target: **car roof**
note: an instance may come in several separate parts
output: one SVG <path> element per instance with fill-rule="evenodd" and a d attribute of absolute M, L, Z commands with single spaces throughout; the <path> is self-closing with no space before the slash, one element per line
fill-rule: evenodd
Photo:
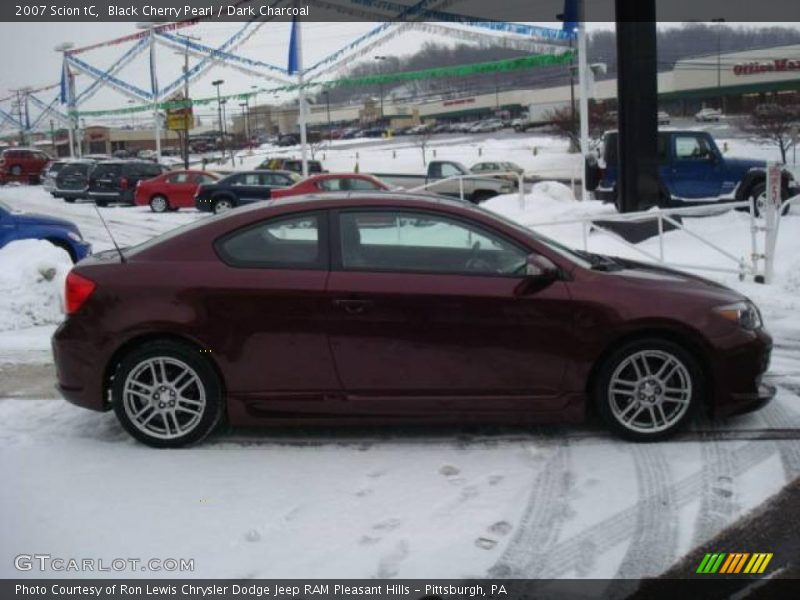
<path fill-rule="evenodd" d="M 421 203 L 426 203 L 432 206 L 446 206 L 460 208 L 473 206 L 471 203 L 457 199 L 439 195 L 402 192 L 391 190 L 372 190 L 363 192 L 357 191 L 316 193 L 294 196 L 277 200 L 269 200 L 260 204 L 265 207 L 296 205 L 300 207 L 304 204 L 315 207 L 319 207 L 319 202 L 324 201 L 326 206 L 337 205 L 342 208 L 351 205 L 356 206 L 370 203 L 382 206 L 391 206 L 404 203 L 414 204 Z"/>

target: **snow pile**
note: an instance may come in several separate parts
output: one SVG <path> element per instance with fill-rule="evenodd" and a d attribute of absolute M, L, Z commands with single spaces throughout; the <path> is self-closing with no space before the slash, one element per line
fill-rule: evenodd
<path fill-rule="evenodd" d="M 544 181 L 533 185 L 530 192 L 524 194 L 521 200 L 518 193 L 500 195 L 491 198 L 480 205 L 485 208 L 518 222 L 523 225 L 528 226 L 538 223 L 560 220 L 574 219 L 584 215 L 590 215 L 608 213 L 614 213 L 613 205 L 595 201 L 577 202 L 571 189 L 566 185 L 553 181 Z"/>
<path fill-rule="evenodd" d="M 65 278 L 73 264 L 65 251 L 46 241 L 40 240 L 23 240 L 11 243 L 0 249 L 0 332 L 26 328 L 34 326 L 59 323 L 63 318 L 63 294 Z"/>

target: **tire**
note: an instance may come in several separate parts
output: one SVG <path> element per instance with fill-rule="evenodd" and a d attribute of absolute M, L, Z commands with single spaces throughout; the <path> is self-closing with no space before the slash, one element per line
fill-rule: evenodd
<path fill-rule="evenodd" d="M 75 197 L 70 197 L 68 196 L 63 198 L 63 200 L 67 203 L 75 203 L 76 199 Z"/>
<path fill-rule="evenodd" d="M 17 165 L 14 165 L 10 167 L 9 172 L 12 176 L 17 177 L 21 176 L 22 174 L 22 170 L 21 166 Z"/>
<path fill-rule="evenodd" d="M 145 343 L 126 354 L 117 367 L 111 387 L 112 406 L 119 421 L 130 435 L 146 445 L 161 448 L 175 448 L 199 442 L 212 432 L 221 420 L 223 412 L 222 384 L 211 364 L 193 346 L 168 340 Z"/>
<path fill-rule="evenodd" d="M 619 437 L 638 442 L 659 441 L 673 436 L 690 422 L 697 407 L 702 402 L 705 386 L 701 368 L 696 358 L 681 346 L 675 343 L 657 338 L 647 338 L 628 343 L 613 352 L 603 363 L 598 372 L 594 392 L 595 404 L 602 419 L 610 430 Z M 667 371 L 659 376 L 663 368 Z"/>
<path fill-rule="evenodd" d="M 162 213 L 170 211 L 171 209 L 168 199 L 164 196 L 159 194 L 152 197 L 150 200 L 149 204 L 152 212 L 158 213 Z"/>
<path fill-rule="evenodd" d="M 108 205 L 108 201 L 106 200 L 96 199 L 95 202 L 96 206 L 101 207 L 107 207 Z"/>
<path fill-rule="evenodd" d="M 759 217 L 763 214 L 766 202 L 766 182 L 762 181 L 753 185 L 747 194 L 747 199 L 753 199 L 753 204 L 755 216 Z M 782 184 L 781 195 L 781 199 L 785 201 L 788 197 L 788 191 Z M 790 205 L 787 205 L 780 214 L 784 215 L 788 214 L 790 210 Z"/>
<path fill-rule="evenodd" d="M 69 256 L 73 264 L 77 263 L 75 253 L 70 245 L 66 241 L 59 239 L 48 239 L 49 242 L 55 246 L 64 250 Z"/>
<path fill-rule="evenodd" d="M 236 207 L 232 199 L 226 197 L 222 197 L 214 200 L 212 206 L 212 210 L 214 214 L 219 214 L 223 212 L 226 212 Z"/>
<path fill-rule="evenodd" d="M 478 205 L 495 196 L 493 192 L 482 190 L 480 190 L 473 193 L 470 197 L 470 201 L 475 204 Z"/>

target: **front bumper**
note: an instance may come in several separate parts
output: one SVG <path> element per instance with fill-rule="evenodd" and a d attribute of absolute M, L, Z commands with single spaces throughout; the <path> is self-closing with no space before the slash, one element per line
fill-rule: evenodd
<path fill-rule="evenodd" d="M 768 333 L 762 329 L 755 332 L 740 331 L 724 340 L 717 349 L 714 369 L 715 391 L 712 409 L 713 417 L 725 417 L 755 411 L 766 405 L 775 395 L 776 391 L 774 387 L 763 382 L 763 375 L 768 370 L 772 346 L 772 340 Z"/>

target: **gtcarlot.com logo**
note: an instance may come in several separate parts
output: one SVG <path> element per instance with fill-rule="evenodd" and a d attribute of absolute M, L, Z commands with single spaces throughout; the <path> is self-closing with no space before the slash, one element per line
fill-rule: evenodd
<path fill-rule="evenodd" d="M 771 560 L 774 553 L 707 553 L 697 568 L 696 573 L 701 574 L 763 574 Z"/>
<path fill-rule="evenodd" d="M 194 559 L 174 558 L 152 558 L 148 559 L 132 558 L 116 558 L 110 559 L 94 558 L 54 557 L 48 554 L 20 554 L 15 557 L 14 566 L 18 571 L 69 572 L 87 573 L 94 572 L 139 572 L 143 571 L 164 572 L 194 572 Z"/>

